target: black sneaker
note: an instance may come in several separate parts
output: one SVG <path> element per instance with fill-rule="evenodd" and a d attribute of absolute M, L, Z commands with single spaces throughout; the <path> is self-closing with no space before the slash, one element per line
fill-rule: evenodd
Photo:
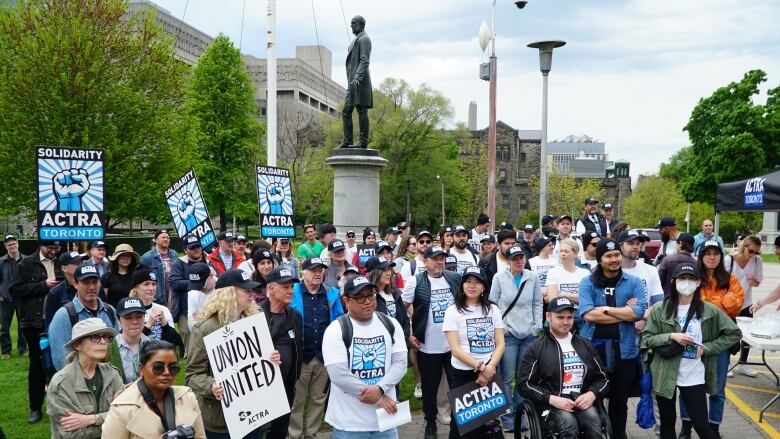
<path fill-rule="evenodd" d="M 426 421 L 424 436 L 424 439 L 436 439 L 437 437 L 437 430 L 436 421 Z"/>
<path fill-rule="evenodd" d="M 691 432 L 692 431 L 683 429 L 679 434 L 677 438 L 678 439 L 691 439 Z"/>
<path fill-rule="evenodd" d="M 29 424 L 33 424 L 41 421 L 42 419 L 42 412 L 38 410 L 33 410 L 30 415 L 26 422 Z"/>

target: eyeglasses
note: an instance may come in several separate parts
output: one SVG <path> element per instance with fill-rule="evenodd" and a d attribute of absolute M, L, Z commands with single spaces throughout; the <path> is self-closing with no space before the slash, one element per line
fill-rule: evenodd
<path fill-rule="evenodd" d="M 167 367 L 170 375 L 177 375 L 180 370 L 180 366 L 177 364 L 170 364 L 166 366 L 164 363 L 158 363 L 154 363 L 151 367 L 152 372 L 157 376 L 162 375 Z"/>
<path fill-rule="evenodd" d="M 355 296 L 351 297 L 352 300 L 359 304 L 364 304 L 368 302 L 375 302 L 377 299 L 375 294 L 370 294 L 372 295 L 367 295 Z"/>
<path fill-rule="evenodd" d="M 418 243 L 414 242 L 409 242 L 408 245 L 415 245 Z"/>
<path fill-rule="evenodd" d="M 748 248 L 747 250 L 750 255 L 759 255 L 761 254 L 760 250 L 758 251 Z"/>
<path fill-rule="evenodd" d="M 420 244 L 428 244 L 432 243 L 432 240 L 418 240 L 417 242 Z"/>
<path fill-rule="evenodd" d="M 89 336 L 89 340 L 93 343 L 97 344 L 101 342 L 102 339 L 107 344 L 111 343 L 114 340 L 114 336 L 109 334 L 96 334 L 98 335 L 93 335 Z"/>
<path fill-rule="evenodd" d="M 598 243 L 589 243 L 588 245 L 592 247 L 597 247 Z"/>

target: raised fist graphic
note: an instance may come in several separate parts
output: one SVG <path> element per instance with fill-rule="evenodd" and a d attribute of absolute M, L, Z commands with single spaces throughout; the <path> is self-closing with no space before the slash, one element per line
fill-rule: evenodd
<path fill-rule="evenodd" d="M 197 220 L 194 214 L 195 208 L 195 199 L 189 191 L 184 194 L 179 203 L 178 208 L 178 212 L 184 223 L 187 231 L 188 232 L 194 229 L 197 225 Z"/>
<path fill-rule="evenodd" d="M 58 211 L 83 211 L 82 200 L 83 195 L 89 190 L 90 186 L 89 175 L 86 170 L 79 168 L 71 168 L 73 169 L 63 170 L 54 175 L 53 180 L 53 191 L 58 203 Z"/>
<path fill-rule="evenodd" d="M 367 350 L 362 353 L 362 359 L 364 367 L 364 369 L 369 369 L 373 368 L 374 361 L 376 358 L 376 354 L 375 350 L 371 349 Z"/>
<path fill-rule="evenodd" d="M 270 214 L 283 214 L 282 206 L 285 196 L 284 190 L 283 186 L 279 183 L 270 183 L 266 188 L 266 197 L 269 204 L 270 210 Z"/>

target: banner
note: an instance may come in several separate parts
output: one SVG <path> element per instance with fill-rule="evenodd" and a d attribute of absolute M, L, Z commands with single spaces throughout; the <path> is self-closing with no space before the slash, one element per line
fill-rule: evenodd
<path fill-rule="evenodd" d="M 204 342 L 215 381 L 222 386 L 224 393 L 221 403 L 224 417 L 231 437 L 241 438 L 261 426 L 290 412 L 280 368 L 268 359 L 274 348 L 266 318 L 262 312 L 229 324 L 204 337 Z"/>
<path fill-rule="evenodd" d="M 38 146 L 36 150 L 38 179 L 38 205 L 37 226 L 40 239 L 47 240 L 105 240 L 106 217 L 104 211 L 104 151 L 96 149 Z"/>
<path fill-rule="evenodd" d="M 500 375 L 496 374 L 486 385 L 480 386 L 474 381 L 449 391 L 448 396 L 457 427 L 461 436 L 499 417 L 510 409 L 509 402 L 502 389 Z"/>
<path fill-rule="evenodd" d="M 166 200 L 176 229 L 180 238 L 193 233 L 200 240 L 202 248 L 206 250 L 216 242 L 216 237 L 194 170 L 191 169 L 165 191 Z"/>
<path fill-rule="evenodd" d="M 358 260 L 358 264 L 360 267 L 364 267 L 367 260 L 371 257 L 376 255 L 376 245 L 361 244 L 356 245 L 357 250 Z"/>
<path fill-rule="evenodd" d="M 295 237 L 295 232 L 291 182 L 288 169 L 265 166 L 256 166 L 259 210 L 260 216 L 260 232 L 262 237 Z"/>

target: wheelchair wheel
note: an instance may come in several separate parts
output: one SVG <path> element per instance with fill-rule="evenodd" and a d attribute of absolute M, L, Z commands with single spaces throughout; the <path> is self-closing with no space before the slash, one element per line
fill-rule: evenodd
<path fill-rule="evenodd" d="M 532 402 L 526 399 L 518 409 L 515 414 L 515 422 L 514 439 L 544 439 L 541 416 Z"/>
<path fill-rule="evenodd" d="M 610 439 L 614 437 L 613 431 L 611 425 L 610 419 L 609 418 L 605 407 L 602 401 L 598 401 L 597 406 L 599 417 L 601 421 L 603 433 L 603 437 L 606 439 Z"/>

